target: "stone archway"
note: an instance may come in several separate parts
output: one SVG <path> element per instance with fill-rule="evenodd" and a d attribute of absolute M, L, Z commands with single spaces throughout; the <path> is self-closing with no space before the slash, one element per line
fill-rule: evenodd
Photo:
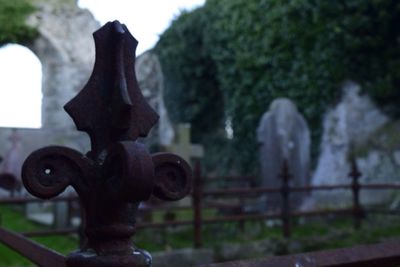
<path fill-rule="evenodd" d="M 27 24 L 37 29 L 39 35 L 31 44 L 25 44 L 39 59 L 42 65 L 42 130 L 28 130 L 18 129 L 19 133 L 24 141 L 23 146 L 27 153 L 40 147 L 52 144 L 65 145 L 84 151 L 88 150 L 89 141 L 86 134 L 77 132 L 72 120 L 64 110 L 63 106 L 80 91 L 88 80 L 93 67 L 95 50 L 92 33 L 98 29 L 100 25 L 88 10 L 79 8 L 75 0 L 39 0 L 34 2 L 38 9 L 27 19 Z M 156 143 L 166 143 L 173 137 L 173 131 L 166 114 L 162 99 L 162 88 L 163 82 L 161 70 L 158 60 L 154 54 L 148 52 L 138 58 L 136 64 L 138 81 L 147 100 L 161 116 L 158 130 L 163 134 L 154 133 Z M 7 138 L 11 133 L 11 129 L 2 128 L 0 132 L 0 155 L 4 155 L 8 145 Z M 158 141 L 164 139 L 168 141 Z"/>
<path fill-rule="evenodd" d="M 84 84 L 88 80 L 94 61 L 94 45 L 92 37 L 92 33 L 99 28 L 99 24 L 88 10 L 80 9 L 74 1 L 68 1 L 59 0 L 55 1 L 48 1 L 38 2 L 37 6 L 38 10 L 28 18 L 27 24 L 37 29 L 39 33 L 38 38 L 32 43 L 27 45 L 37 56 L 42 64 L 42 91 L 43 95 L 42 102 L 42 128 L 47 129 L 52 129 L 69 128 L 73 127 L 72 121 L 63 110 L 64 104 L 69 101 Z"/>
<path fill-rule="evenodd" d="M 23 150 L 21 157 L 25 157 L 32 151 L 40 147 L 52 144 L 67 145 L 80 150 L 85 150 L 89 143 L 87 137 L 82 133 L 77 133 L 71 118 L 64 112 L 63 107 L 84 85 L 88 79 L 94 64 L 94 45 L 92 34 L 100 25 L 89 11 L 78 7 L 76 1 L 55 0 L 49 1 L 34 1 L 37 9 L 27 20 L 27 25 L 32 26 L 38 30 L 38 36 L 33 42 L 23 45 L 30 49 L 38 58 L 42 66 L 42 110 L 41 115 L 42 129 L 18 129 L 22 144 Z M 8 128 L 1 128 L 0 133 L 0 155 L 4 156 L 10 147 L 8 140 L 12 130 Z"/>

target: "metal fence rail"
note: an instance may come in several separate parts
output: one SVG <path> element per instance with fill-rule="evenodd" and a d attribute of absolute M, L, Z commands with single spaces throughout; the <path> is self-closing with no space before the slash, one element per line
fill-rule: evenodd
<path fill-rule="evenodd" d="M 393 267 L 400 266 L 400 241 L 395 242 L 388 242 L 380 244 L 356 246 L 355 247 L 321 251 L 284 256 L 277 256 L 251 260 L 230 262 L 216 264 L 202 265 L 197 267 L 281 267 Z"/>
<path fill-rule="evenodd" d="M 291 229 L 290 218 L 301 217 L 308 217 L 325 216 L 331 214 L 351 216 L 355 222 L 355 226 L 358 227 L 362 216 L 357 209 L 351 208 L 342 208 L 338 209 L 301 211 L 289 210 L 286 214 L 287 219 L 282 217 L 283 211 L 263 213 L 245 213 L 240 205 L 214 202 L 207 203 L 208 199 L 217 198 L 221 200 L 221 198 L 252 198 L 261 196 L 265 194 L 282 194 L 281 187 L 238 188 L 210 189 L 202 191 L 206 186 L 204 181 L 209 181 L 210 179 L 206 177 L 202 177 L 200 171 L 200 166 L 198 163 L 194 178 L 195 182 L 192 194 L 192 201 L 191 205 L 179 206 L 181 205 L 160 205 L 156 206 L 146 205 L 140 208 L 139 213 L 151 213 L 157 211 L 162 211 L 174 213 L 183 210 L 194 210 L 193 217 L 191 220 L 171 220 L 160 222 L 140 222 L 135 226 L 139 229 L 156 228 L 165 228 L 185 225 L 194 227 L 193 243 L 195 247 L 201 247 L 201 234 L 203 225 L 232 222 L 239 222 L 274 219 L 281 219 L 283 223 L 283 229 L 282 230 L 286 237 L 290 236 Z M 53 202 L 64 201 L 71 203 L 80 199 L 76 196 L 64 196 L 47 200 L 31 197 L 9 197 L 0 199 L 0 204 L 22 204 L 34 202 L 42 202 L 49 201 Z M 287 188 L 289 195 L 294 192 L 307 192 L 329 190 L 352 190 L 354 185 L 350 184 L 327 185 L 313 186 L 291 187 Z M 22 235 L 29 237 L 51 235 L 61 235 L 76 234 L 80 233 L 80 228 L 64 228 L 62 229 L 52 229 L 37 231 L 21 232 Z M 400 189 L 400 184 L 380 184 L 359 184 L 359 190 L 395 190 Z M 206 209 L 236 210 L 236 214 L 230 215 L 221 215 L 211 218 L 204 218 L 203 213 Z M 358 208 L 365 214 L 370 213 L 393 215 L 400 215 L 400 211 L 362 207 L 360 203 Z M 240 180 L 249 178 L 246 176 L 239 176 L 235 177 L 229 177 L 229 179 Z M 358 200 L 353 197 L 353 201 Z"/>

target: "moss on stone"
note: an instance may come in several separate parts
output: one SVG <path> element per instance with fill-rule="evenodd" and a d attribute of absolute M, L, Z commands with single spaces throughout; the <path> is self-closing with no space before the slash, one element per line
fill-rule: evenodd
<path fill-rule="evenodd" d="M 391 153 L 395 151 L 400 149 L 400 121 L 393 122 L 389 122 L 385 124 L 374 132 L 368 139 L 363 141 L 356 145 L 355 150 L 355 155 L 358 157 L 366 157 L 369 151 L 373 150 L 377 150 L 382 151 L 387 153 Z"/>
<path fill-rule="evenodd" d="M 26 22 L 28 16 L 34 12 L 36 8 L 27 0 L 0 0 L 0 46 L 10 43 L 26 44 L 32 41 L 37 37 L 38 31 L 34 28 L 27 25 Z"/>

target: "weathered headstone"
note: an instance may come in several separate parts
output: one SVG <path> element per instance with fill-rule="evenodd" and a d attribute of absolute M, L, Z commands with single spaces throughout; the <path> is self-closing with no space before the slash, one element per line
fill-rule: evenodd
<path fill-rule="evenodd" d="M 310 131 L 304 118 L 298 111 L 296 106 L 291 100 L 284 98 L 278 98 L 272 102 L 268 111 L 261 118 L 257 131 L 257 139 L 260 144 L 260 160 L 262 177 L 261 181 L 261 185 L 267 187 L 280 187 L 282 182 L 279 177 L 282 167 L 284 159 L 288 160 L 289 171 L 292 177 L 290 184 L 292 186 L 301 186 L 308 185 L 310 180 L 309 173 L 310 151 Z M 269 194 L 266 199 L 267 209 L 276 209 L 280 207 L 280 198 L 279 194 Z M 296 193 L 290 196 L 292 208 L 298 207 L 306 194 Z"/>
<path fill-rule="evenodd" d="M 54 203 L 53 216 L 54 216 L 53 223 L 53 227 L 58 228 L 63 228 L 69 226 L 69 221 L 70 217 L 69 216 L 69 212 L 68 203 L 63 201 L 62 202 L 58 202 Z"/>
<path fill-rule="evenodd" d="M 343 83 L 341 87 L 342 95 L 339 103 L 328 111 L 324 117 L 320 151 L 317 165 L 312 178 L 312 185 L 325 185 L 349 183 L 348 174 L 350 170 L 350 155 L 354 154 L 361 173 L 360 183 L 387 183 L 398 182 L 400 165 L 396 166 L 391 156 L 391 152 L 396 150 L 396 140 L 390 137 L 399 135 L 396 127 L 392 133 L 389 125 L 390 119 L 376 106 L 368 95 L 362 93 L 360 84 L 350 80 Z M 328 192 L 314 192 L 309 204 L 314 208 L 324 208 L 328 206 L 346 206 L 351 205 L 351 190 L 339 191 L 335 190 Z M 361 190 L 361 203 L 366 204 L 379 204 L 389 200 L 391 195 L 388 191 L 370 190 Z"/>
<path fill-rule="evenodd" d="M 21 174 L 21 170 L 20 168 L 24 159 L 22 158 L 21 151 L 22 147 L 21 146 L 21 138 L 18 133 L 17 130 L 14 129 L 8 139 L 9 139 L 10 143 L 10 147 L 6 153 L 2 165 L 1 173 L 9 173 L 15 176 L 20 181 Z"/>
<path fill-rule="evenodd" d="M 167 149 L 168 151 L 179 155 L 188 162 L 191 163 L 191 160 L 196 159 L 202 158 L 204 155 L 204 151 L 203 146 L 196 144 L 191 144 L 190 124 L 178 124 L 176 136 L 174 141 Z"/>
<path fill-rule="evenodd" d="M 18 134 L 17 130 L 14 129 L 8 139 L 10 146 L 6 153 L 4 158 L 2 164 L 0 172 L 2 174 L 2 178 L 8 181 L 9 186 L 8 190 L 10 191 L 11 195 L 14 195 L 16 191 L 20 192 L 19 191 L 21 183 L 21 177 L 20 179 L 21 174 L 20 167 L 22 165 L 23 159 L 21 153 L 21 139 Z M 2 187 L 5 188 L 7 187 Z"/>

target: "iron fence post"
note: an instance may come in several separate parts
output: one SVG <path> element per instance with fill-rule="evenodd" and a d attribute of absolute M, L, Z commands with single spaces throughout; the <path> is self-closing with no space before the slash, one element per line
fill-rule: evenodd
<path fill-rule="evenodd" d="M 82 210 L 83 226 L 86 242 L 80 250 L 69 255 L 66 259 L 66 267 L 146 267 L 151 266 L 151 257 L 149 253 L 135 246 L 132 239 L 136 231 L 136 218 L 141 201 L 148 200 L 152 195 L 163 200 L 179 200 L 189 193 L 191 185 L 191 170 L 187 162 L 179 156 L 169 153 L 150 154 L 142 143 L 137 142 L 138 137 L 146 137 L 158 119 L 158 115 L 146 102 L 140 90 L 136 79 L 134 65 L 137 42 L 124 25 L 115 20 L 106 24 L 94 33 L 96 49 L 96 58 L 93 72 L 88 82 L 78 95 L 65 105 L 65 109 L 72 118 L 78 130 L 87 132 L 91 142 L 91 150 L 85 154 L 69 148 L 58 146 L 50 146 L 35 151 L 25 160 L 22 170 L 22 179 L 27 190 L 36 197 L 47 199 L 57 196 L 71 185 L 79 196 Z"/>
<path fill-rule="evenodd" d="M 197 160 L 194 167 L 194 182 L 192 198 L 192 204 L 194 208 L 194 247 L 199 249 L 202 245 L 202 204 L 201 206 L 202 200 L 202 188 L 203 184 L 201 175 L 201 166 L 199 161 Z"/>
<path fill-rule="evenodd" d="M 358 229 L 361 227 L 361 223 L 363 216 L 363 212 L 364 214 L 362 207 L 360 203 L 360 187 L 359 179 L 362 175 L 359 170 L 357 164 L 356 160 L 354 156 L 351 156 L 350 160 L 351 164 L 351 170 L 349 174 L 349 175 L 352 180 L 352 191 L 353 205 L 352 209 L 353 221 L 353 225 L 354 229 Z"/>
<path fill-rule="evenodd" d="M 280 177 L 282 179 L 281 190 L 282 205 L 281 208 L 281 215 L 282 227 L 283 235 L 285 238 L 289 238 L 291 234 L 291 227 L 290 208 L 289 197 L 290 191 L 289 180 L 291 176 L 289 172 L 288 162 L 286 158 L 283 161 Z"/>

